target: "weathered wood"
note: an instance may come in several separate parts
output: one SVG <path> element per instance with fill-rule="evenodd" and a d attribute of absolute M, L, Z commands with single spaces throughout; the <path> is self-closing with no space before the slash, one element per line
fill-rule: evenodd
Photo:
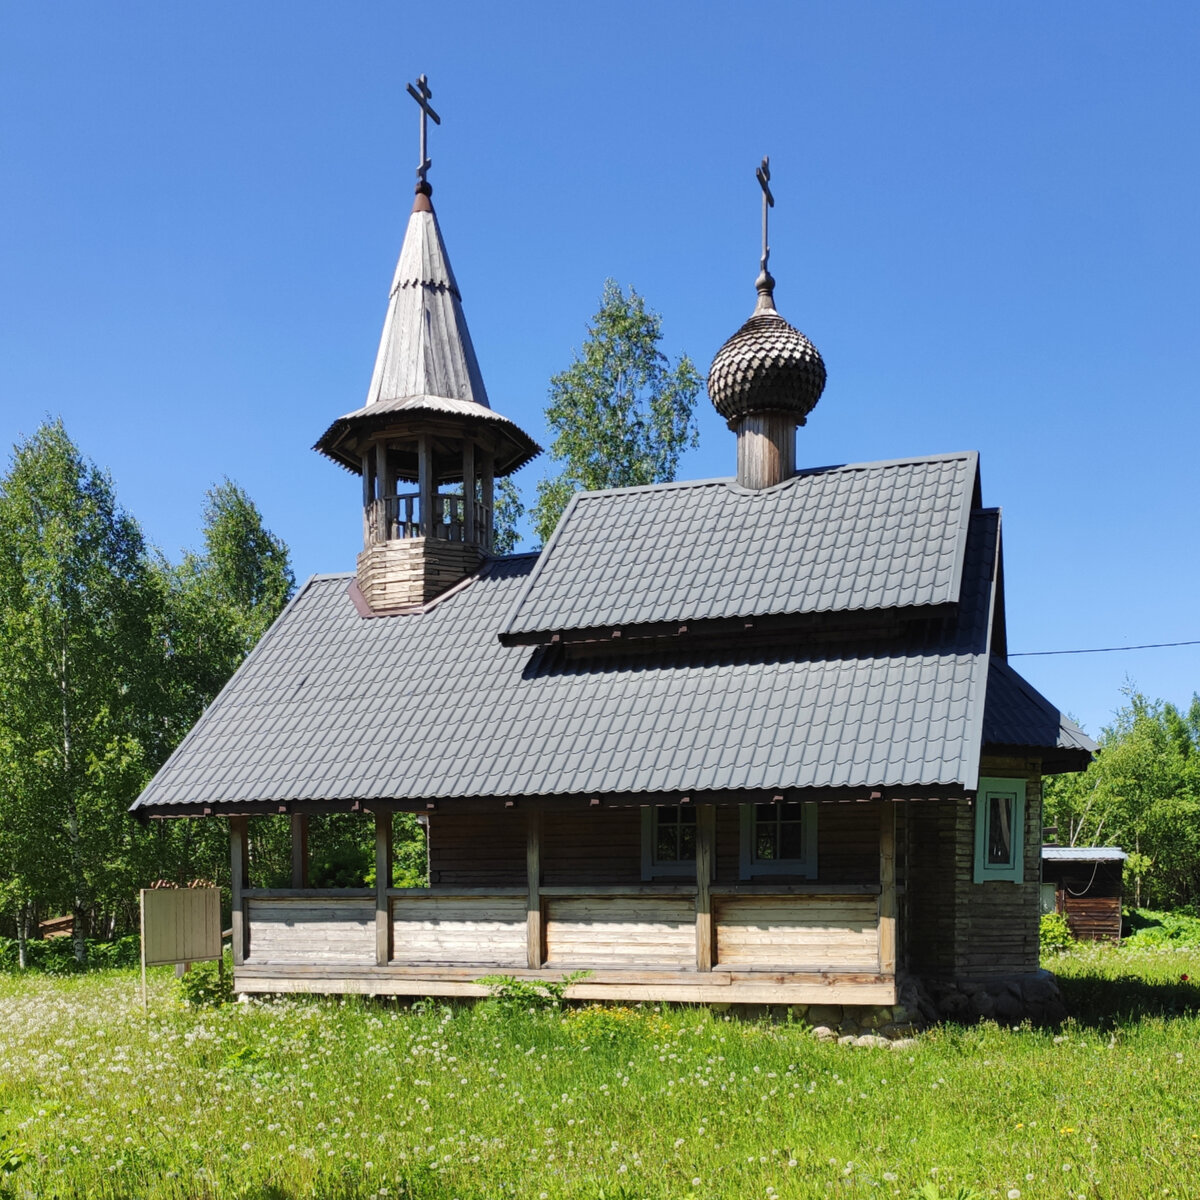
<path fill-rule="evenodd" d="M 855 895 L 879 895 L 880 889 L 879 884 L 835 884 L 814 883 L 793 885 L 771 884 L 714 884 L 711 888 L 712 896 L 804 896 L 809 897 Z"/>
<path fill-rule="evenodd" d="M 449 885 L 430 888 L 389 888 L 388 895 L 395 898 L 406 898 L 429 897 L 440 898 L 463 897 L 523 897 L 527 895 L 527 887 L 468 887 Z"/>
<path fill-rule="evenodd" d="M 780 898 L 752 896 L 727 896 L 714 899 L 718 961 L 724 964 L 753 965 L 799 969 L 820 963 L 846 970 L 877 970 L 878 961 L 877 903 L 868 896 L 831 897 L 818 904 L 806 898 Z"/>
<path fill-rule="evenodd" d="M 880 838 L 879 843 L 880 865 L 879 870 L 881 891 L 878 902 L 878 933 L 879 967 L 882 974 L 894 974 L 896 969 L 896 915 L 897 911 L 895 867 L 895 808 L 893 802 L 887 801 L 883 805 L 880 823 Z"/>
<path fill-rule="evenodd" d="M 291 884 L 293 889 L 306 889 L 308 882 L 308 867 L 309 863 L 308 846 L 308 818 L 306 814 L 292 814 L 290 819 L 291 845 Z"/>
<path fill-rule="evenodd" d="M 463 485 L 464 507 L 464 539 L 474 545 L 477 539 L 475 524 L 476 510 L 476 491 L 475 448 L 470 436 L 463 439 Z"/>
<path fill-rule="evenodd" d="M 569 999 L 633 1003 L 644 1002 L 780 1004 L 854 1004 L 887 1005 L 896 1003 L 895 981 L 870 984 L 856 982 L 842 983 L 835 980 L 787 984 L 752 982 L 722 983 L 707 974 L 705 984 L 601 984 L 588 980 L 568 986 L 566 994 Z M 312 993 L 408 996 L 483 997 L 490 993 L 484 985 L 456 980 L 402 978 L 383 975 L 333 978 L 256 976 L 244 969 L 235 975 L 235 989 L 242 993 Z"/>
<path fill-rule="evenodd" d="M 393 819 L 390 809 L 375 812 L 375 923 L 376 933 L 375 958 L 378 965 L 386 965 L 393 956 L 393 925 L 390 900 L 388 894 L 391 883 L 393 863 Z"/>
<path fill-rule="evenodd" d="M 542 815 L 537 809 L 526 812 L 527 929 L 527 966 L 532 969 L 540 969 L 546 957 L 545 936 L 543 925 L 542 899 L 540 893 L 542 870 L 541 865 Z"/>
<path fill-rule="evenodd" d="M 508 969 L 527 967 L 527 896 L 523 893 L 506 897 L 486 896 L 396 896 L 391 899 L 394 941 L 391 965 L 438 964 L 440 969 L 463 970 L 468 977 L 501 967 Z M 472 969 L 463 964 L 477 964 Z"/>
<path fill-rule="evenodd" d="M 335 900 L 356 899 L 370 899 L 375 895 L 374 890 L 370 888 L 281 888 L 277 889 L 245 888 L 242 895 L 247 898 L 264 899 L 298 899 L 318 902 L 326 898 Z"/>
<path fill-rule="evenodd" d="M 747 414 L 740 419 L 737 426 L 737 482 L 745 487 L 756 489 L 772 487 L 795 474 L 795 446 L 796 418 L 784 412 L 761 412 Z"/>
<path fill-rule="evenodd" d="M 347 899 L 324 897 L 315 899 L 247 899 L 246 914 L 252 935 L 247 963 L 253 965 L 266 962 L 302 965 L 320 962 L 371 965 L 375 963 L 375 907 L 372 899 Z"/>
<path fill-rule="evenodd" d="M 715 938 L 712 909 L 711 890 L 715 859 L 715 810 L 713 805 L 700 805 L 697 811 L 696 838 L 696 895 L 695 906 L 696 968 L 703 972 L 711 971 L 715 960 Z"/>
<path fill-rule="evenodd" d="M 481 532 L 480 541 L 484 548 L 490 551 L 492 547 L 493 533 L 495 456 L 490 450 L 484 450 L 480 456 L 480 482 L 481 502 L 487 515 L 487 529 Z"/>
<path fill-rule="evenodd" d="M 420 529 L 423 537 L 432 538 L 433 509 L 436 484 L 432 448 L 432 438 L 426 433 L 420 433 L 417 440 L 418 478 L 420 513 Z"/>
<path fill-rule="evenodd" d="M 647 897 L 557 898 L 546 901 L 545 937 L 547 962 L 566 968 L 611 965 L 695 966 L 695 904 L 683 897 Z"/>
<path fill-rule="evenodd" d="M 231 886 L 231 916 L 233 961 L 235 966 L 245 962 L 250 952 L 250 928 L 244 895 L 248 880 L 248 818 L 236 816 L 230 818 Z"/>
<path fill-rule="evenodd" d="M 682 885 L 657 885 L 601 886 L 585 885 L 577 887 L 555 886 L 542 886 L 540 892 L 543 897 L 602 898 L 611 897 L 622 897 L 626 898 L 671 896 L 690 897 L 696 895 L 697 889 L 692 883 Z"/>

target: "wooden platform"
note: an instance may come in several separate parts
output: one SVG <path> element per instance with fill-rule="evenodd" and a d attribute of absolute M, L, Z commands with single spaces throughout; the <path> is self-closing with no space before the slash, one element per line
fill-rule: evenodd
<path fill-rule="evenodd" d="M 833 972 L 746 971 L 717 968 L 710 972 L 687 970 L 613 970 L 600 965 L 583 981 L 571 985 L 566 992 L 568 999 L 625 1002 L 691 1002 L 698 1003 L 890 1005 L 896 1002 L 895 978 L 879 974 Z M 234 991 L 249 994 L 294 993 L 348 994 L 407 997 L 485 997 L 489 990 L 475 980 L 498 972 L 496 967 L 488 964 L 422 967 L 415 965 L 361 966 L 347 963 L 327 966 L 258 962 L 234 968 Z M 499 973 L 523 980 L 559 981 L 567 972 L 549 968 L 538 971 L 513 968 Z"/>

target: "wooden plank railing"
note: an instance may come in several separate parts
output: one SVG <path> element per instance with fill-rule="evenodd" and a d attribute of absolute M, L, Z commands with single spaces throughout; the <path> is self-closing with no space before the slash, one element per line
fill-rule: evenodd
<path fill-rule="evenodd" d="M 485 549 L 491 549 L 492 509 L 480 501 L 473 501 L 471 537 L 468 537 L 467 502 L 461 494 L 437 494 L 433 497 L 431 514 L 422 514 L 418 492 L 376 498 L 368 502 L 364 510 L 364 542 L 378 544 L 394 540 L 422 537 L 432 537 L 442 540 L 460 542 L 468 541 Z"/>

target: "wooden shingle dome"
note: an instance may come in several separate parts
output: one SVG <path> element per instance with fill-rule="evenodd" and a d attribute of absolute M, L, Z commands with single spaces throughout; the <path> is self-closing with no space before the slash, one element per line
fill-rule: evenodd
<path fill-rule="evenodd" d="M 753 315 L 717 352 L 710 369 L 706 387 L 714 407 L 732 426 L 748 413 L 789 412 L 802 425 L 822 394 L 826 380 L 826 368 L 818 351 L 805 335 L 788 323 L 774 308 L 772 277 L 764 273 L 758 280 L 759 302 Z"/>

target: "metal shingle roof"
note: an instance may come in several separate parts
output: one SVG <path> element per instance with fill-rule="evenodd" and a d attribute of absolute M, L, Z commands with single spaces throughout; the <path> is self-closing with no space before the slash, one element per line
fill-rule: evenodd
<path fill-rule="evenodd" d="M 512 641 L 548 641 L 553 633 L 659 623 L 945 605 L 958 600 L 968 520 L 976 490 L 978 455 L 969 453 L 804 471 L 773 488 L 753 492 L 725 479 L 579 494 L 573 499 L 501 628 L 501 637 Z"/>
<path fill-rule="evenodd" d="M 1002 659 L 993 657 L 990 669 L 984 717 L 984 742 L 989 745 L 1060 750 L 1086 759 L 1099 748 L 1096 743 Z"/>
<path fill-rule="evenodd" d="M 837 788 L 973 788 L 977 781 L 1000 515 L 993 511 L 973 515 L 957 621 L 938 645 L 880 641 L 853 646 L 736 647 L 571 659 L 558 648 L 501 646 L 494 633 L 530 576 L 530 558 L 499 559 L 476 580 L 420 614 L 363 620 L 346 593 L 351 576 L 317 577 L 309 581 L 133 806 L 146 813 L 310 801 L 437 800 L 468 797 Z"/>

